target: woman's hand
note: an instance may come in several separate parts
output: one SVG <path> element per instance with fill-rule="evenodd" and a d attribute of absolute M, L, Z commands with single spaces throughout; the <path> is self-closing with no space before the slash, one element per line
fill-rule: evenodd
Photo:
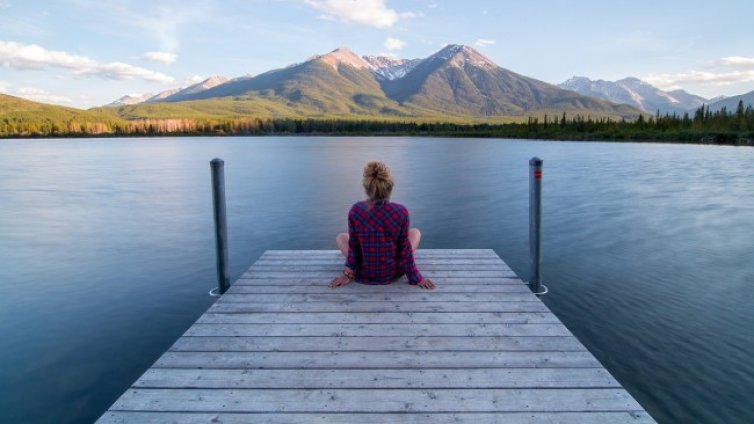
<path fill-rule="evenodd" d="M 434 289 L 436 286 L 431 280 L 427 278 L 423 278 L 418 284 L 419 287 L 426 289 Z"/>
<path fill-rule="evenodd" d="M 346 285 L 349 284 L 354 281 L 354 280 L 344 275 L 335 278 L 329 283 L 329 287 L 334 288 L 341 287 Z"/>

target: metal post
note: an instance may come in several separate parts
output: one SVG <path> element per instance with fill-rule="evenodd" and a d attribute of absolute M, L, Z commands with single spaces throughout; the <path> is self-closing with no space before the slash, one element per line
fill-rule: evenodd
<path fill-rule="evenodd" d="M 227 231 L 224 174 L 224 161 L 218 158 L 216 158 L 210 161 L 212 177 L 213 202 L 216 246 L 217 271 L 218 281 L 218 293 L 222 294 L 226 292 L 230 285 L 230 281 L 228 265 Z"/>
<path fill-rule="evenodd" d="M 542 169 L 543 160 L 537 157 L 533 157 L 529 162 L 530 170 L 530 273 L 529 284 L 530 290 L 536 294 L 543 294 L 541 282 L 541 265 L 542 261 L 541 248 L 541 212 L 542 214 L 541 199 Z"/>

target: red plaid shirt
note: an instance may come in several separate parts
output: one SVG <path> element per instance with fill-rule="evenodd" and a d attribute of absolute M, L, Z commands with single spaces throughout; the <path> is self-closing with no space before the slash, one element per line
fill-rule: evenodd
<path fill-rule="evenodd" d="M 408 236 L 410 223 L 408 210 L 400 204 L 387 201 L 376 203 L 371 206 L 364 200 L 353 205 L 348 214 L 349 240 L 349 251 L 345 266 L 355 271 L 357 281 L 369 284 L 388 284 L 405 273 L 410 284 L 417 284 L 421 281 L 422 277 L 415 264 L 411 245 Z"/>

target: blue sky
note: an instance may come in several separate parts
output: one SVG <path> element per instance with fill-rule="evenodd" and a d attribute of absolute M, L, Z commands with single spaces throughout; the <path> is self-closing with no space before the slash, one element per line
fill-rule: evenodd
<path fill-rule="evenodd" d="M 634 75 L 664 89 L 679 88 L 707 97 L 742 94 L 754 90 L 754 2 L 750 0 L 720 0 L 715 2 L 638 0 L 627 2 L 583 1 L 495 1 L 403 0 L 224 0 L 172 1 L 60 0 L 56 1 L 0 0 L 0 92 L 45 102 L 81 107 L 103 105 L 125 94 L 153 92 L 186 85 L 212 75 L 235 77 L 283 67 L 344 45 L 359 54 L 388 54 L 406 58 L 425 57 L 447 44 L 470 44 L 501 66 L 524 75 L 557 84 L 575 75 L 612 80 Z"/>

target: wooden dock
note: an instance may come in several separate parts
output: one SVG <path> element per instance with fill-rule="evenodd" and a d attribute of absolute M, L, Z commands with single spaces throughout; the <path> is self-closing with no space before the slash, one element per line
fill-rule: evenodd
<path fill-rule="evenodd" d="M 371 286 L 354 283 L 334 290 L 326 284 L 342 270 L 344 260 L 337 251 L 268 251 L 116 401 L 97 423 L 337 423 L 342 424 L 441 423 L 654 423 L 653 419 L 619 384 L 492 250 L 419 250 L 415 254 L 420 271 L 439 286 L 431 292 L 407 284 L 405 278 L 387 286 Z"/>

